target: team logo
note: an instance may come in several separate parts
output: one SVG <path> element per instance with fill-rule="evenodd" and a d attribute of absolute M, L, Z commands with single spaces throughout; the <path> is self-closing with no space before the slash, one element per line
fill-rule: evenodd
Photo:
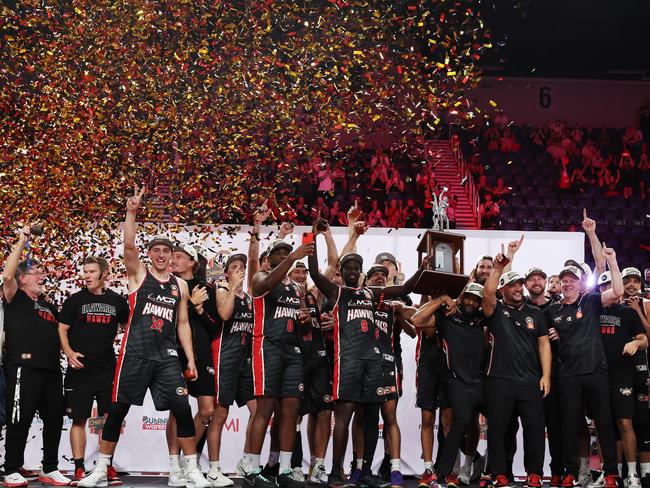
<path fill-rule="evenodd" d="M 510 315 L 508 311 L 506 310 L 504 310 L 503 313 L 504 316 L 509 317 L 510 317 Z"/>
<path fill-rule="evenodd" d="M 563 317 L 561 316 L 557 317 L 556 316 L 553 320 L 556 324 L 561 322 L 563 319 Z"/>
<path fill-rule="evenodd" d="M 21 355 L 21 359 L 26 360 L 30 360 L 32 357 L 31 353 L 24 353 L 22 354 Z"/>
<path fill-rule="evenodd" d="M 566 319 L 567 322 L 572 322 L 573 318 L 572 316 L 568 316 Z"/>
<path fill-rule="evenodd" d="M 323 401 L 326 403 L 331 403 L 333 400 L 332 396 L 327 394 L 323 396 Z"/>
<path fill-rule="evenodd" d="M 382 396 L 386 394 L 384 388 L 380 387 L 381 388 L 377 388 L 376 392 L 378 396 L 379 395 Z"/>
<path fill-rule="evenodd" d="M 532 317 L 526 317 L 526 319 L 527 329 L 532 330 L 535 328 L 534 319 L 533 321 Z"/>
<path fill-rule="evenodd" d="M 301 383 L 298 386 L 298 388 L 300 392 L 304 391 L 304 385 L 305 384 Z"/>
<path fill-rule="evenodd" d="M 213 367 L 209 366 L 205 368 L 207 369 L 207 371 L 209 374 L 214 376 L 215 375 L 215 371 Z"/>
<path fill-rule="evenodd" d="M 647 403 L 649 400 L 649 396 L 644 394 L 640 394 L 637 396 L 637 400 L 640 402 Z"/>
<path fill-rule="evenodd" d="M 188 391 L 187 388 L 183 387 L 178 387 L 176 390 L 176 394 L 180 396 L 186 396 L 188 395 Z"/>
<path fill-rule="evenodd" d="M 632 395 L 632 388 L 626 387 L 618 389 L 623 396 L 628 396 Z"/>
<path fill-rule="evenodd" d="M 178 297 L 178 287 L 176 285 L 172 284 L 170 288 L 171 288 L 171 292 L 172 296 Z"/>

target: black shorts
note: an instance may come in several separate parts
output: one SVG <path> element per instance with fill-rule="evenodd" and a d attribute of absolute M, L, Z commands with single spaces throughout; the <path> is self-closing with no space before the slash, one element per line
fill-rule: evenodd
<path fill-rule="evenodd" d="M 379 355 L 374 358 L 365 359 L 346 357 L 341 355 L 335 363 L 333 383 L 333 399 L 342 401 L 360 403 L 382 403 L 386 401 L 386 395 L 390 393 L 390 388 L 386 389 L 382 363 Z"/>
<path fill-rule="evenodd" d="M 198 376 L 196 380 L 187 382 L 187 386 L 189 395 L 195 398 L 202 396 L 215 396 L 215 371 L 211 357 L 195 358 L 195 365 L 197 370 Z M 187 360 L 181 355 L 181 365 L 183 370 L 187 369 Z"/>
<path fill-rule="evenodd" d="M 214 394 L 219 404 L 229 406 L 236 402 L 241 407 L 254 398 L 253 391 L 252 367 L 250 358 L 243 355 L 241 350 L 228 353 L 222 352 L 216 360 L 213 379 L 213 388 Z"/>
<path fill-rule="evenodd" d="M 449 408 L 450 404 L 447 386 L 447 381 L 450 374 L 444 360 L 435 360 L 430 360 L 420 361 L 416 370 L 416 407 L 424 410 L 428 410 L 433 412 L 438 408 Z"/>
<path fill-rule="evenodd" d="M 182 374 L 181 366 L 178 357 L 170 356 L 161 361 L 154 361 L 133 356 L 128 354 L 118 357 L 118 363 L 113 384 L 112 401 L 133 405 L 142 405 L 147 389 L 150 390 L 156 410 L 162 411 L 170 409 L 170 404 L 182 399 L 187 403 L 188 390 Z"/>
<path fill-rule="evenodd" d="M 301 404 L 300 415 L 313 414 L 317 414 L 324 410 L 329 410 L 333 409 L 333 405 L 331 369 L 330 363 L 325 350 L 314 352 L 314 356 L 304 362 L 303 376 L 304 380 L 304 395 Z"/>
<path fill-rule="evenodd" d="M 75 369 L 68 367 L 64 380 L 64 390 L 66 414 L 70 418 L 74 420 L 82 420 L 87 419 L 94 415 L 92 413 L 93 402 L 96 401 L 97 405 L 97 412 L 96 416 L 102 416 L 107 412 L 111 402 L 112 387 L 115 369 L 112 366 L 105 370 L 94 371 L 85 369 Z"/>
<path fill-rule="evenodd" d="M 634 382 L 634 415 L 633 420 L 637 441 L 637 448 L 639 452 L 650 452 L 650 410 L 649 397 L 648 376 L 646 371 L 645 374 L 636 374 Z"/>
<path fill-rule="evenodd" d="M 396 363 L 395 358 L 392 354 L 382 354 L 381 357 L 384 387 L 386 392 L 385 397 L 386 400 L 397 400 L 399 396 L 400 384 L 399 364 Z"/>
<path fill-rule="evenodd" d="M 610 384 L 610 402 L 613 419 L 627 418 L 631 420 L 634 416 L 634 398 L 632 380 L 628 383 Z M 613 425 L 617 425 L 615 421 Z"/>
<path fill-rule="evenodd" d="M 303 363 L 300 349 L 296 346 L 293 353 L 263 338 L 254 338 L 253 349 L 253 365 L 254 395 L 281 398 L 302 398 L 304 389 L 303 380 Z"/>

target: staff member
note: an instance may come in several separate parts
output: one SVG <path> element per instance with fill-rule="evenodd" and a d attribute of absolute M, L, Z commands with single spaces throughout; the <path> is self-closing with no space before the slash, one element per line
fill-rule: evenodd
<path fill-rule="evenodd" d="M 32 420 L 37 410 L 43 422 L 43 469 L 38 479 L 42 483 L 60 486 L 70 484 L 70 479 L 58 472 L 58 450 L 63 422 L 64 404 L 62 378 L 59 359 L 60 351 L 58 331 L 58 312 L 54 305 L 43 298 L 46 272 L 39 262 L 33 259 L 20 262 L 20 257 L 29 239 L 30 228 L 24 226 L 6 262 L 3 272 L 3 285 L 6 340 L 6 373 L 7 377 L 8 419 L 5 446 L 5 486 L 27 486 L 28 482 L 19 472 L 24 460 L 24 451 Z"/>
<path fill-rule="evenodd" d="M 548 306 L 544 311 L 550 325 L 558 332 L 558 383 L 564 414 L 564 432 L 563 452 L 565 472 L 561 486 L 573 486 L 578 472 L 579 430 L 584 418 L 585 402 L 593 414 L 604 460 L 604 488 L 617 488 L 616 442 L 611 418 L 607 366 L 600 330 L 600 316 L 602 308 L 614 305 L 623 294 L 623 285 L 614 250 L 603 245 L 602 252 L 611 272 L 612 288 L 602 293 L 595 291 L 586 293 L 581 290 L 581 271 L 575 266 L 566 266 L 559 274 L 561 280 L 563 299 Z"/>

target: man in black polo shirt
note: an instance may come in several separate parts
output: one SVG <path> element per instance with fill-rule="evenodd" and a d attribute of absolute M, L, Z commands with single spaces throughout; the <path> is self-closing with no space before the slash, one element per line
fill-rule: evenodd
<path fill-rule="evenodd" d="M 612 417 L 616 427 L 617 441 L 621 441 L 623 453 L 627 462 L 627 477 L 624 484 L 628 488 L 640 488 L 641 484 L 637 472 L 636 464 L 637 450 L 637 441 L 633 425 L 633 419 L 635 411 L 635 401 L 633 392 L 635 369 L 635 353 L 644 351 L 647 347 L 647 339 L 645 335 L 645 330 L 637 313 L 631 308 L 619 303 L 609 307 L 603 308 L 600 315 L 601 333 L 605 353 L 607 360 Z M 611 288 L 611 274 L 608 270 L 598 278 L 598 286 L 601 293 Z"/>
<path fill-rule="evenodd" d="M 547 307 L 544 311 L 550 325 L 558 334 L 558 387 L 563 408 L 563 451 L 565 475 L 562 481 L 562 487 L 574 487 L 578 471 L 579 431 L 584 422 L 584 400 L 593 414 L 604 460 L 603 470 L 605 474 L 603 481 L 605 488 L 617 488 L 616 447 L 610 409 L 607 365 L 600 332 L 600 314 L 602 308 L 615 304 L 623 294 L 623 285 L 614 250 L 603 246 L 602 252 L 612 273 L 612 288 L 602 294 L 598 291 L 583 293 L 581 286 L 581 271 L 574 266 L 566 266 L 559 274 L 562 286 L 563 299 Z"/>
<path fill-rule="evenodd" d="M 63 422 L 64 403 L 60 359 L 60 348 L 58 332 L 58 315 L 56 307 L 42 298 L 46 274 L 40 263 L 33 259 L 20 262 L 21 255 L 29 240 L 30 228 L 25 226 L 21 231 L 3 270 L 3 283 L 6 343 L 7 420 L 4 486 L 27 486 L 28 482 L 19 472 L 24 460 L 24 451 L 32 420 L 37 410 L 43 422 L 43 469 L 38 479 L 42 483 L 60 486 L 69 484 L 71 480 L 58 472 L 58 450 Z"/>
<path fill-rule="evenodd" d="M 439 478 L 449 488 L 456 488 L 461 485 L 457 474 L 452 472 L 455 459 L 475 415 L 483 403 L 483 383 L 484 331 L 484 318 L 479 309 L 483 295 L 483 286 L 477 283 L 469 283 L 461 295 L 458 310 L 454 301 L 446 295 L 428 302 L 415 313 L 411 319 L 412 323 L 418 327 L 430 328 L 435 327 L 442 342 L 450 374 L 448 381 L 449 398 L 453 414 L 452 425 L 443 445 L 439 460 L 437 473 Z"/>
<path fill-rule="evenodd" d="M 66 412 L 73 422 L 70 431 L 70 441 L 75 467 L 75 472 L 71 485 L 75 486 L 85 475 L 84 461 L 86 442 L 86 421 L 91 416 L 93 403 L 97 400 L 97 413 L 100 417 L 106 414 L 111 401 L 113 379 L 116 363 L 113 344 L 120 324 L 126 324 L 129 316 L 129 308 L 126 299 L 114 292 L 104 287 L 109 273 L 108 263 L 103 257 L 89 256 L 84 259 L 83 269 L 85 288 L 70 296 L 63 304 L 59 324 L 59 333 L 62 349 L 68 359 L 68 367 L 65 379 L 65 390 Z M 110 465 L 107 474 L 110 484 L 120 484 L 115 469 Z"/>
<path fill-rule="evenodd" d="M 486 317 L 489 336 L 492 347 L 488 363 L 485 395 L 488 423 L 488 458 L 498 488 L 507 487 L 510 482 L 507 475 L 505 435 L 514 412 L 521 417 L 526 442 L 524 455 L 528 487 L 541 487 L 541 477 L 543 472 L 545 427 L 543 412 L 540 408 L 543 398 L 550 392 L 551 354 L 547 323 L 539 308 L 524 303 L 523 288 L 524 278 L 513 270 L 501 275 L 508 262 L 502 252 L 495 257 L 494 270 L 486 282 L 482 304 L 483 312 Z M 496 300 L 497 288 L 501 291 L 504 300 Z"/>

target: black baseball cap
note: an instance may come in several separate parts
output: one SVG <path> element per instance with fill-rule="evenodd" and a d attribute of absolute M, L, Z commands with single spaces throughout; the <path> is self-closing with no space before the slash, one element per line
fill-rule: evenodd
<path fill-rule="evenodd" d="M 175 246 L 173 242 L 166 236 L 162 235 L 155 235 L 147 244 L 147 249 L 149 250 L 153 247 L 157 245 L 163 245 L 169 247 L 173 251 L 175 250 Z"/>
<path fill-rule="evenodd" d="M 358 262 L 362 267 L 363 265 L 363 259 L 359 254 L 353 253 L 349 253 L 345 255 L 340 259 L 340 267 L 344 267 L 342 266 L 348 261 L 352 260 Z"/>
<path fill-rule="evenodd" d="M 367 271 L 366 276 L 366 278 L 370 278 L 374 273 L 382 273 L 386 275 L 387 278 L 389 274 L 389 271 L 387 267 L 382 265 L 374 265 Z"/>
<path fill-rule="evenodd" d="M 384 261 L 388 261 L 392 262 L 396 267 L 397 265 L 397 261 L 394 255 L 390 253 L 386 252 L 385 252 L 378 254 L 375 259 L 375 264 L 380 264 Z"/>
<path fill-rule="evenodd" d="M 247 257 L 245 254 L 241 253 L 234 253 L 229 256 L 226 260 L 224 267 L 224 271 L 227 271 L 230 264 L 235 261 L 242 261 L 246 266 L 247 262 Z"/>
<path fill-rule="evenodd" d="M 270 255 L 275 252 L 281 249 L 286 249 L 290 252 L 293 251 L 293 246 L 286 242 L 282 240 L 275 240 L 271 245 L 268 250 L 268 255 Z"/>

